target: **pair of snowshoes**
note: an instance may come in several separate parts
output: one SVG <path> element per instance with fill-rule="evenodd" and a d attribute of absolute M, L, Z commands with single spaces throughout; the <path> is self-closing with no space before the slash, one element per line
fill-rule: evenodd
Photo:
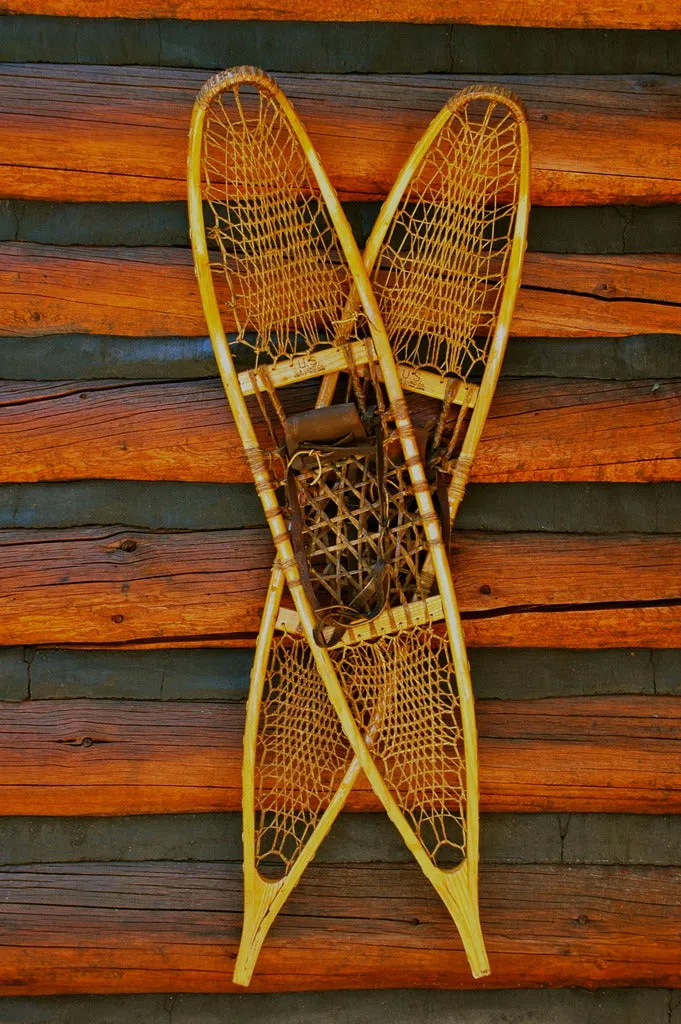
<path fill-rule="evenodd" d="M 477 743 L 469 668 L 448 559 L 448 538 L 496 386 L 520 277 L 529 208 L 529 150 L 526 121 L 519 101 L 503 89 L 471 86 L 450 99 L 429 126 L 402 168 L 361 255 L 339 202 L 298 116 L 274 81 L 256 68 L 237 68 L 210 78 L 196 99 L 189 138 L 189 211 L 196 272 L 217 363 L 274 540 L 276 556 L 258 638 L 247 711 L 243 775 L 245 913 L 234 982 L 247 986 L 269 927 L 323 840 L 361 771 L 455 920 L 474 976 L 489 972 L 478 912 L 478 776 Z M 245 354 L 246 368 L 238 372 L 232 353 Z"/>

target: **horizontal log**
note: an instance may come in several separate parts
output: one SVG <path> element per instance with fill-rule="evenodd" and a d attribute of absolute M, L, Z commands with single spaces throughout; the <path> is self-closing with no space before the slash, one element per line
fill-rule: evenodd
<path fill-rule="evenodd" d="M 3 382 L 0 386 L 0 483 L 87 479 L 211 481 L 227 483 L 248 482 L 252 478 L 219 380 L 170 381 Z M 613 381 L 536 378 L 501 380 L 473 467 L 472 480 L 481 482 L 575 481 L 654 482 L 681 480 L 681 453 L 677 433 L 681 404 L 681 381 Z M 314 401 L 315 385 L 298 385 L 288 398 L 290 411 L 310 408 Z M 254 400 L 249 404 L 263 444 L 269 443 L 263 418 Z"/>
<path fill-rule="evenodd" d="M 97 380 L 114 376 L 118 379 L 195 380 L 211 378 L 216 372 L 210 341 L 206 335 L 191 337 L 125 337 L 76 334 L 50 334 L 31 338 L 29 345 L 25 336 L 2 337 L 0 344 L 4 380 Z M 554 378 L 573 377 L 594 380 L 681 379 L 681 347 L 678 334 L 657 334 L 615 338 L 536 338 L 513 338 L 504 357 L 504 376 L 529 377 L 547 375 Z"/>
<path fill-rule="evenodd" d="M 116 248 L 42 245 L 35 243 L 5 243 L 0 246 L 0 336 L 85 333 L 126 336 L 206 335 L 206 327 L 189 250 L 158 247 Z M 512 323 L 512 335 L 527 337 L 620 337 L 639 334 L 681 333 L 681 298 L 678 283 L 681 266 L 681 255 L 594 256 L 528 253 L 525 259 L 522 284 Z M 223 311 L 225 329 L 232 332 L 237 327 L 226 305 Z"/>
<path fill-rule="evenodd" d="M 642 1020 L 649 1024 L 669 1024 L 669 995 L 662 989 L 611 989 L 597 993 L 578 990 L 562 989 L 545 990 L 521 988 L 515 991 L 493 990 L 482 992 L 438 990 L 379 990 L 356 993 L 351 991 L 325 991 L 321 997 L 314 991 L 283 998 L 277 997 L 276 1015 L 278 1024 L 301 1024 L 302 1020 L 336 1020 L 352 1019 L 360 1007 L 362 1019 L 379 1024 L 408 1024 L 424 1017 L 437 1022 L 449 1021 L 454 1013 L 457 1024 L 479 1024 L 482 1013 L 493 1016 L 514 1013 L 558 1024 L 586 1021 L 593 1008 L 599 1015 L 599 1023 Z M 160 993 L 133 996 L 101 995 L 96 1000 L 97 1013 L 119 1024 L 137 1024 L 141 1019 L 150 1024 L 164 1024 L 168 1017 L 168 998 Z M 73 995 L 64 1000 L 51 999 L 49 1024 L 70 1024 L 79 1019 L 89 1020 L 95 1000 L 86 995 Z M 182 997 L 182 1012 L 194 1013 L 194 1022 L 220 1020 L 225 1011 L 225 997 L 219 994 Z M 257 1019 L 256 1015 L 269 1012 L 272 1000 L 270 993 L 248 996 L 247 1011 L 251 1019 Z"/>
<path fill-rule="evenodd" d="M 244 705 L 232 703 L 84 700 L 0 703 L 0 815 L 116 815 L 237 811 L 241 809 L 241 750 L 244 721 Z M 626 697 L 614 696 L 513 701 L 487 700 L 477 702 L 476 713 L 480 745 L 481 809 L 490 812 L 606 812 L 679 814 L 681 810 L 681 699 L 673 697 Z M 345 805 L 348 811 L 375 811 L 381 809 L 362 775 Z"/>
<path fill-rule="evenodd" d="M 259 621 L 273 557 L 269 533 L 262 529 L 168 533 L 93 527 L 58 530 L 0 530 L 0 595 L 5 613 L 0 621 L 0 645 L 22 644 L 147 647 L 252 645 Z M 681 647 L 681 538 L 677 535 L 494 534 L 457 532 L 452 557 L 452 569 L 469 643 L 476 646 L 535 647 Z"/>
<path fill-rule="evenodd" d="M 22 648 L 5 648 L 0 663 L 5 690 L 0 692 L 3 701 L 22 701 L 30 698 L 42 701 L 61 699 L 97 699 L 245 701 L 253 662 L 253 652 L 247 648 L 165 649 L 145 651 L 84 651 L 79 649 L 37 648 L 30 660 L 30 666 L 22 659 Z M 678 696 L 681 691 L 681 650 L 656 651 L 621 649 L 616 650 L 484 649 L 469 652 L 477 697 L 488 699 L 530 699 L 617 694 Z"/>
<path fill-rule="evenodd" d="M 511 0 L 495 0 L 473 8 L 462 0 L 432 0 L 428 4 L 416 7 L 407 0 L 370 0 L 369 4 L 354 0 L 332 0 L 321 5 L 313 0 L 295 0 L 282 5 L 268 0 L 233 0 L 217 9 L 206 0 L 42 0 L 10 0 L 5 6 L 7 14 L 33 14 L 74 17 L 173 18 L 196 20 L 230 19 L 234 20 L 368 22 L 394 22 L 434 24 L 504 25 L 522 27 L 572 28 L 665 29 L 681 28 L 681 18 L 673 6 L 663 4 L 661 0 L 640 0 L 634 5 L 628 0 L 600 0 L 596 3 L 586 0 L 560 0 L 549 6 L 540 0 L 528 0 L 521 6 Z"/>
<path fill-rule="evenodd" d="M 415 865 L 380 864 L 311 866 L 273 924 L 256 969 L 251 991 L 290 991 L 356 988 L 468 988 L 653 986 L 680 987 L 678 937 L 681 926 L 681 873 L 678 868 L 529 865 L 484 867 L 481 872 L 480 909 L 492 974 L 476 983 L 470 975 L 456 930 L 444 906 Z M 231 978 L 241 922 L 242 866 L 226 863 L 118 863 L 53 864 L 3 869 L 0 873 L 3 937 L 0 949 L 0 994 L 17 996 L 62 993 L 165 992 L 217 992 L 233 990 Z"/>
<path fill-rule="evenodd" d="M 498 81 L 517 92 L 527 105 L 533 146 L 532 199 L 538 205 L 644 204 L 681 201 L 681 156 L 676 138 L 681 99 L 681 79 L 668 76 L 482 76 L 438 75 L 429 76 L 279 75 L 278 81 L 294 103 L 342 199 L 383 199 L 416 140 L 451 93 L 473 81 Z M 187 133 L 193 100 L 208 72 L 176 69 L 29 64 L 5 64 L 0 70 L 0 196 L 53 200 L 156 201 L 184 198 Z M 681 21 L 674 4 L 668 4 L 667 16 Z"/>

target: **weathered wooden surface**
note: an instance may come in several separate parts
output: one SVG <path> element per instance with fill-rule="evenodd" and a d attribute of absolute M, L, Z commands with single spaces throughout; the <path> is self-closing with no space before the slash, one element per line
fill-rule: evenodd
<path fill-rule="evenodd" d="M 9 17 L 4 20 L 0 52 L 5 61 L 38 63 L 219 69 L 238 61 L 277 71 L 332 74 L 433 74 L 508 75 L 681 74 L 681 56 L 675 35 L 662 31 L 611 32 L 606 30 L 560 31 L 545 29 L 522 31 L 507 26 L 481 27 L 469 24 L 414 25 L 401 23 L 276 22 L 193 21 L 173 19 L 127 21 L 123 30 L 117 19 L 66 19 L 58 17 L 35 19 Z"/>
<path fill-rule="evenodd" d="M 0 338 L 0 356 L 5 380 L 36 380 L 45 381 L 118 379 L 123 380 L 198 380 L 216 376 L 216 368 L 210 340 L 206 335 L 156 337 L 91 335 L 77 334 L 50 334 L 37 337 L 14 336 Z M 502 377 L 528 377 L 577 378 L 594 381 L 654 379 L 658 381 L 681 378 L 681 347 L 678 334 L 657 334 L 612 338 L 597 337 L 585 338 L 513 338 L 508 346 L 502 369 Z"/>
<path fill-rule="evenodd" d="M 281 988 L 308 983 L 323 991 L 302 997 L 113 996 L 101 1005 L 90 996 L 28 1002 L 34 992 L 217 989 L 229 984 L 240 923 L 240 868 L 203 867 L 196 861 L 239 860 L 239 814 L 190 814 L 155 817 L 14 817 L 2 826 L 4 863 L 51 862 L 0 878 L 0 991 L 29 997 L 0 999 L 0 1019 L 78 1024 L 103 1016 L 117 1021 L 302 1020 L 480 1022 L 505 1017 L 565 1024 L 680 1024 L 678 998 L 669 990 L 437 992 L 436 985 L 471 984 L 452 926 L 419 875 L 384 866 L 395 846 L 357 842 L 348 860 L 378 861 L 374 868 L 346 870 L 338 844 L 333 867 L 304 881 L 294 912 L 275 927 L 259 979 Z M 212 67 L 242 59 L 294 70 L 407 72 L 403 79 L 301 79 L 295 86 L 342 185 L 361 198 L 380 197 L 398 164 L 452 80 L 409 77 L 415 71 L 490 71 L 680 72 L 678 33 L 553 32 L 433 27 L 251 23 L 93 22 L 93 15 L 220 17 L 436 17 L 437 6 L 405 7 L 406 0 L 309 6 L 294 0 L 284 10 L 156 0 L 9 0 L 25 10 L 81 14 L 86 20 L 1 18 L 5 59 Z M 149 709 L 131 701 L 125 723 L 117 701 L 101 701 L 88 717 L 80 700 L 21 705 L 8 714 L 0 770 L 18 784 L 0 792 L 30 813 L 27 791 L 55 812 L 59 804 L 159 795 L 164 785 L 193 797 L 236 781 L 238 735 L 212 718 L 239 712 L 214 703 L 199 724 L 187 699 L 242 694 L 250 651 L 242 650 L 237 679 L 220 663 L 197 670 L 199 655 L 237 660 L 229 649 L 128 652 L 2 648 L 0 689 L 10 699 L 56 695 L 62 668 L 65 696 L 75 697 L 87 674 L 93 696 L 183 698 L 171 723 L 162 702 Z M 562 860 L 612 864 L 610 872 L 504 869 L 483 874 L 483 914 L 492 945 L 492 985 L 679 985 L 679 872 L 631 872 L 625 864 L 679 863 L 679 815 L 548 814 L 496 815 L 483 821 L 483 849 L 491 860 Z M 662 313 L 642 306 L 678 302 L 678 270 L 660 299 L 637 286 L 628 300 L 611 273 L 592 284 L 556 265 L 537 337 L 567 330 L 568 341 L 542 346 L 542 364 L 524 342 L 511 351 L 510 373 L 583 374 L 606 381 L 623 373 L 648 378 L 640 387 L 517 381 L 501 392 L 476 465 L 492 479 L 678 479 L 677 383 L 653 392 L 654 376 L 681 377 L 669 352 L 677 336 L 604 343 L 598 335 L 649 330 Z M 159 237 L 141 204 L 139 235 L 104 237 L 91 207 L 72 215 L 71 200 L 182 198 L 191 74 L 158 72 L 89 69 L 36 67 L 2 73 L 11 101 L 1 102 L 0 193 L 60 200 L 61 208 L 30 202 L 0 211 L 7 238 L 23 239 L 32 217 L 37 241 L 89 245 L 184 244 L 181 237 Z M 501 647 L 471 654 L 490 659 L 475 683 L 506 696 L 597 688 L 650 694 L 639 715 L 625 697 L 607 705 L 554 702 L 481 706 L 483 774 L 513 806 L 519 784 L 543 802 L 568 798 L 609 809 L 651 799 L 657 811 L 676 810 L 674 708 L 662 712 L 652 693 L 679 685 L 678 651 L 526 651 Z M 636 80 L 525 79 L 535 146 L 534 203 L 652 203 L 679 200 L 678 83 L 646 75 Z M 24 389 L 0 416 L 0 434 L 16 445 L 0 459 L 39 473 L 125 473 L 134 478 L 171 458 L 175 467 L 233 456 L 224 401 L 213 382 L 162 393 L 138 379 L 158 372 L 140 363 L 129 390 L 94 383 L 67 393 Z M 193 334 L 192 369 L 165 367 L 166 378 L 210 377 L 202 316 L 172 294 L 193 288 L 165 249 L 156 279 L 142 285 L 135 268 L 113 260 L 107 284 L 85 260 L 62 281 L 37 262 L 29 294 L 0 299 L 22 340 L 6 339 L 4 377 L 118 377 L 134 358 L 159 359 L 158 333 Z M 525 550 L 545 604 L 524 609 L 516 591 L 508 613 L 468 621 L 468 629 L 494 629 L 497 643 L 515 635 L 580 644 L 631 637 L 681 644 L 672 583 L 654 608 L 637 578 L 678 574 L 675 555 L 639 546 L 616 571 L 620 539 L 608 549 L 606 568 L 578 536 L 562 545 L 575 558 L 548 565 L 538 543 Z M 173 621 L 193 599 L 192 565 L 197 561 L 202 603 L 223 567 L 190 554 L 176 573 L 172 556 L 148 559 L 149 578 L 125 568 L 135 551 L 94 552 L 69 592 L 71 534 L 60 554 L 52 547 L 50 584 L 39 590 L 41 535 L 16 563 L 9 619 L 20 623 L 25 586 L 30 629 L 38 602 L 78 594 L 65 638 L 97 619 L 93 634 L 109 637 L 158 597 Z M 162 484 L 106 483 L 116 502 L 83 481 L 5 487 L 6 508 L 20 526 L 118 522 L 193 531 L 257 521 L 209 521 L 195 513 L 196 502 L 212 503 L 209 485 L 158 497 Z M 499 492 L 489 503 L 526 502 L 523 522 L 473 521 L 473 529 L 678 530 L 666 484 L 628 489 L 621 519 L 614 486 L 532 484 Z M 681 24 L 677 5 L 627 0 L 567 0 L 518 6 L 493 1 L 461 12 L 466 21 L 516 18 L 529 24 Z M 651 244 L 641 244 L 626 208 L 600 206 L 611 222 L 585 222 L 568 204 L 553 214 L 573 215 L 572 232 L 532 246 L 580 252 L 579 232 L 590 234 L 592 251 L 669 251 L 676 248 L 673 217 Z M 95 332 L 128 321 L 126 342 L 113 340 L 98 369 L 86 357 L 97 338 L 43 337 L 39 317 L 77 324 L 81 309 Z M 106 863 L 66 869 L 61 861 L 116 860 L 182 859 L 187 865 L 143 865 L 126 876 Z M 51 750 L 37 749 L 27 719 L 50 715 Z M 370 816 L 348 814 L 347 844 L 371 827 Z M 180 405 L 207 445 L 198 452 L 195 432 L 181 434 Z M 489 831 L 498 827 L 514 834 L 499 856 Z M 585 519 L 550 519 L 582 499 Z M 7 365 L 20 344 L 31 354 L 19 373 Z M 212 768 L 232 752 L 232 775 L 215 780 Z M 535 843 L 525 821 L 535 818 L 551 833 Z M 567 587 L 589 603 L 558 607 Z M 84 353 L 80 364 L 59 362 L 68 345 Z M 164 519 L 156 506 L 184 506 L 183 517 Z M 250 561 L 263 586 L 268 556 Z M 646 513 L 631 519 L 639 491 L 645 493 Z M 41 501 L 63 518 L 41 523 Z M 222 631 L 217 599 L 209 614 L 211 628 Z M 497 586 L 483 565 L 476 588 Z M 147 523 L 144 488 L 157 490 Z M 154 338 L 136 340 L 136 316 Z M 127 512 L 140 486 L 140 519 Z M 195 609 L 190 632 L 202 629 L 202 613 Z M 225 487 L 237 507 L 244 488 Z M 574 343 L 594 323 L 596 339 Z M 152 753 L 164 773 L 151 779 Z M 449 0 L 445 19 L 456 20 L 456 4 Z M 535 586 L 526 566 L 523 589 Z"/>
<path fill-rule="evenodd" d="M 0 317 L 0 335 L 34 335 L 76 332 L 122 335 L 206 335 L 206 328 L 189 250 L 155 247 L 121 248 L 107 249 L 103 248 L 46 246 L 29 243 L 0 245 L 0 296 L 3 302 Z"/>
<path fill-rule="evenodd" d="M 517 1019 L 567 1024 L 679 1024 L 678 1011 L 670 1017 L 670 992 L 664 989 L 633 988 L 590 991 L 579 989 L 538 989 L 469 991 L 428 990 L 327 991 L 283 994 L 251 994 L 246 999 L 218 994 L 190 994 L 171 996 L 165 994 L 115 995 L 74 995 L 50 998 L 49 1009 L 44 1000 L 27 997 L 4 997 L 3 1008 L 9 1020 L 13 1017 L 22 1024 L 45 1024 L 45 1011 L 49 1011 L 49 1024 L 92 1024 L 93 1006 L 104 1021 L 123 1024 L 167 1024 L 171 1013 L 176 1024 L 216 1024 L 228 1012 L 234 1024 L 266 1024 L 276 1001 L 276 1024 L 325 1024 L 329 1021 L 371 1020 L 373 1024 L 412 1024 L 417 1020 L 428 1020 L 430 1024 L 451 1024 L 452 1018 L 459 1024 L 494 1024 L 513 1013 Z"/>
<path fill-rule="evenodd" d="M 168 649 L 133 651 L 42 648 L 27 652 L 24 661 L 21 648 L 4 648 L 4 654 L 15 654 L 13 659 L 1 659 L 2 679 L 10 684 L 0 694 L 3 701 L 74 699 L 194 700 L 240 702 L 247 698 L 253 654 L 248 648 Z M 535 699 L 616 695 L 681 696 L 681 649 L 654 651 L 643 649 L 590 650 L 518 649 L 487 648 L 471 650 L 470 659 L 476 699 Z"/>
<path fill-rule="evenodd" d="M 3 10 L 9 14 L 33 14 L 81 17 L 216 19 L 279 21 L 396 22 L 519 26 L 534 27 L 648 29 L 681 29 L 681 17 L 673 5 L 663 4 L 662 0 L 618 0 L 561 0 L 549 5 L 540 0 L 528 0 L 522 6 L 512 0 L 491 0 L 474 8 L 462 0 L 436 0 L 416 7 L 408 0 L 371 0 L 367 4 L 357 0 L 332 0 L 320 4 L 310 0 L 296 0 L 284 3 L 273 0 L 232 0 L 218 8 L 207 0 L 42 0 L 9 0 Z"/>
<path fill-rule="evenodd" d="M 0 530 L 0 590 L 4 611 L 0 626 L 0 643 L 103 646 L 252 645 L 261 613 L 273 555 L 269 533 L 263 529 L 169 533 L 92 527 L 57 530 Z M 452 569 L 469 643 L 478 646 L 545 647 L 681 647 L 681 538 L 677 535 L 630 535 L 592 536 L 521 533 L 460 533 L 455 536 Z"/>
<path fill-rule="evenodd" d="M 220 381 L 104 381 L 6 382 L 0 385 L 0 482 L 91 479 L 208 481 L 230 483 L 252 480 Z M 678 424 L 681 413 L 681 381 L 592 381 L 576 379 L 534 378 L 501 381 L 473 468 L 473 482 L 568 481 L 655 482 L 681 480 L 681 448 L 678 441 Z M 315 385 L 299 385 L 288 398 L 291 411 L 310 407 L 314 401 Z M 263 444 L 271 443 L 255 400 L 249 404 Z"/>
<path fill-rule="evenodd" d="M 32 64 L 8 64 L 0 68 L 0 194 L 7 197 L 67 200 L 162 200 L 184 198 L 187 131 L 193 99 L 209 72 L 155 68 L 86 67 Z M 538 205 L 572 205 L 677 202 L 681 200 L 681 154 L 678 144 L 678 121 L 681 114 L 681 79 L 668 76 L 554 76 L 494 76 L 521 96 L 528 108 L 533 150 L 532 199 Z M 279 75 L 278 80 L 297 108 L 336 188 L 343 198 L 383 199 L 417 138 L 452 92 L 485 76 L 423 76 Z"/>
<path fill-rule="evenodd" d="M 233 811 L 241 809 L 241 748 L 244 720 L 244 705 L 227 703 L 69 700 L 0 704 L 0 815 L 114 815 Z M 614 696 L 523 701 L 479 701 L 476 710 L 480 747 L 481 806 L 483 811 L 681 813 L 681 699 L 672 697 L 660 698 Z M 381 807 L 362 776 L 345 804 L 348 811 L 376 811 Z"/>
<path fill-rule="evenodd" d="M 387 864 L 318 866 L 312 865 L 275 922 L 255 971 L 252 991 L 273 991 L 357 988 L 452 988 L 566 986 L 597 988 L 622 985 L 679 986 L 678 934 L 681 927 L 681 874 L 678 868 L 574 867 L 544 865 L 484 867 L 481 874 L 481 917 L 492 969 L 490 978 L 473 981 L 451 918 L 416 866 Z M 0 874 L 4 942 L 0 949 L 0 993 L 6 994 L 229 991 L 241 919 L 242 866 L 213 863 L 146 863 L 7 867 Z"/>
<path fill-rule="evenodd" d="M 241 861 L 243 853 L 241 814 L 234 812 L 155 814 L 108 816 L 4 816 L 2 822 L 3 843 L 0 849 L 0 866 L 118 861 Z M 481 858 L 485 864 L 578 864 L 665 866 L 681 866 L 681 818 L 677 815 L 606 813 L 482 813 L 481 818 Z M 338 817 L 329 836 L 314 858 L 317 864 L 413 863 L 412 855 L 385 813 L 343 813 Z"/>
<path fill-rule="evenodd" d="M 95 334 L 133 336 L 206 335 L 206 328 L 189 250 L 162 247 L 110 248 L 41 245 L 36 243 L 7 243 L 0 245 L 0 335 L 15 336 L 87 332 Z M 680 255 L 593 256 L 528 253 L 524 261 L 523 280 L 510 332 L 515 335 L 549 337 L 611 337 L 650 333 L 681 333 L 681 298 L 678 285 L 681 263 Z M 227 332 L 236 328 L 226 307 L 223 320 Z M 224 294 L 217 279 L 219 296 Z"/>

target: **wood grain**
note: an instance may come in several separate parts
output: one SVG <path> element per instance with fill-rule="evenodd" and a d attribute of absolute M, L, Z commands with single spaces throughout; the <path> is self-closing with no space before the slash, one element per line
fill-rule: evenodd
<path fill-rule="evenodd" d="M 30 336 L 65 333 L 86 333 L 131 336 L 206 335 L 206 329 L 189 250 L 158 247 L 111 247 L 56 246 L 33 243 L 7 243 L 0 245 L 0 336 Z M 650 333 L 681 333 L 681 296 L 678 285 L 681 266 L 680 255 L 595 256 L 527 253 L 511 333 L 517 336 L 562 337 L 611 337 Z M 233 318 L 225 306 L 224 323 L 227 332 L 235 329 Z"/>
<path fill-rule="evenodd" d="M 435 23 L 451 24 L 504 25 L 523 27 L 648 29 L 672 29 L 681 27 L 681 19 L 675 7 L 658 0 L 597 0 L 559 0 L 549 6 L 541 0 L 527 0 L 521 5 L 511 0 L 489 0 L 484 4 L 472 7 L 463 0 L 432 0 L 426 5 L 415 6 L 408 0 L 368 0 L 327 0 L 322 4 L 309 0 L 279 3 L 268 0 L 233 0 L 217 8 L 207 0 L 67 0 L 8 0 L 3 9 L 9 14 L 34 14 L 76 17 L 171 18 L 194 20 L 232 19 L 237 20 Z"/>
<path fill-rule="evenodd" d="M 91 527 L 56 530 L 6 530 L 0 532 L 0 595 L 5 613 L 0 621 L 0 645 L 29 644 L 142 647 L 251 645 L 259 622 L 273 555 L 269 534 L 263 529 L 191 532 L 151 532 L 114 527 Z M 451 564 L 468 642 L 480 646 L 559 647 L 681 647 L 681 536 L 673 535 L 494 534 L 457 532 Z"/>
<path fill-rule="evenodd" d="M 0 815 L 115 815 L 238 811 L 241 807 L 241 749 L 245 712 L 241 703 L 89 700 L 51 700 L 0 704 Z M 681 699 L 673 697 L 626 697 L 615 696 L 512 701 L 488 700 L 477 702 L 476 714 L 480 743 L 481 809 L 494 812 L 606 812 L 679 814 L 681 810 Z M 352 812 L 381 810 L 364 777 L 360 778 L 345 807 Z"/>
<path fill-rule="evenodd" d="M 681 926 L 681 871 L 676 868 L 527 865 L 483 867 L 481 874 L 480 900 L 482 923 L 492 968 L 491 976 L 476 983 L 471 977 L 451 918 L 416 866 L 387 864 L 311 866 L 276 920 L 259 960 L 251 991 L 392 988 L 465 988 L 655 986 L 681 986 L 677 941 Z M 159 862 L 9 867 L 0 872 L 0 899 L 3 909 L 3 943 L 0 947 L 0 994 L 16 996 L 64 993 L 163 992 L 215 992 L 232 990 L 231 976 L 241 920 L 242 866 L 222 863 L 163 863 Z"/>
<path fill-rule="evenodd" d="M 9 63 L 0 68 L 0 196 L 57 200 L 146 201 L 184 199 L 187 136 L 192 102 L 209 72 L 137 67 L 97 67 Z M 533 149 L 532 200 L 538 205 L 573 205 L 677 202 L 681 200 L 681 153 L 678 143 L 678 122 L 681 115 L 681 79 L 669 76 L 500 76 L 493 79 L 517 92 L 527 105 Z M 431 118 L 454 91 L 486 76 L 279 75 L 277 80 L 294 103 L 342 199 L 384 199 L 406 157 Z M 663 20 L 681 20 L 674 4 L 666 5 Z M 466 22 L 476 9 L 468 4 Z M 201 9 L 191 0 L 191 11 Z"/>
<path fill-rule="evenodd" d="M 250 482 L 251 477 L 219 380 L 170 381 L 104 381 L 4 382 L 0 385 L 0 482 L 26 482 L 46 480 L 101 479 Z M 481 482 L 576 481 L 653 482 L 681 480 L 681 447 L 677 438 L 681 416 L 681 380 L 608 381 L 555 378 L 506 379 L 500 383 L 473 468 L 472 480 Z M 292 412 L 312 407 L 315 385 L 298 385 L 288 397 L 287 406 Z M 270 443 L 256 401 L 248 403 L 263 445 Z M 424 403 L 413 402 L 415 412 Z"/>

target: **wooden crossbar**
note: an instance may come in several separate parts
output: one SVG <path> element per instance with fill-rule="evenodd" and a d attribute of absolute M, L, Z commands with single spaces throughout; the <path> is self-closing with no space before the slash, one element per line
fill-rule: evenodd
<path fill-rule="evenodd" d="M 348 369 L 348 360 L 343 347 L 326 348 L 311 355 L 302 355 L 274 366 L 252 371 L 244 371 L 239 374 L 239 382 L 243 394 L 249 396 L 257 391 L 266 392 L 269 387 L 278 388 Z M 397 366 L 402 385 L 411 392 L 440 400 L 444 399 L 448 381 L 434 373 L 406 366 Z M 461 381 L 450 400 L 455 404 L 473 407 L 479 388 L 473 384 L 467 384 Z M 359 368 L 366 366 L 369 360 L 366 343 L 354 342 L 348 346 L 352 363 Z"/>

